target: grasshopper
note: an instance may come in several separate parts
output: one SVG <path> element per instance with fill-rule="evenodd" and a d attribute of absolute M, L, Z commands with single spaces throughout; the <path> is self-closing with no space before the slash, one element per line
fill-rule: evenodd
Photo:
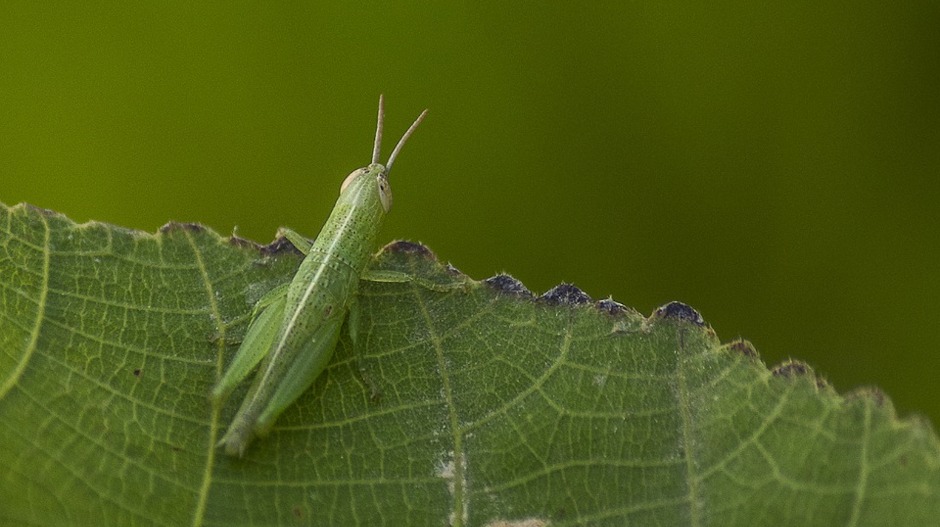
<path fill-rule="evenodd" d="M 219 409 L 229 394 L 257 367 L 257 372 L 246 396 L 227 431 L 219 442 L 227 454 L 241 457 L 252 439 L 266 434 L 280 414 L 306 390 L 324 370 L 333 354 L 344 321 L 349 313 L 351 338 L 355 341 L 358 284 L 361 279 L 370 279 L 367 269 L 382 221 L 392 204 L 392 195 L 387 176 L 403 145 L 428 113 L 424 110 L 400 139 L 384 165 L 379 163 L 384 117 L 384 98 L 380 96 L 376 131 L 371 163 L 350 173 L 342 183 L 339 197 L 328 219 L 312 244 L 296 233 L 285 229 L 283 233 L 305 256 L 291 282 L 271 290 L 256 303 L 248 330 L 232 362 L 211 392 L 211 401 Z M 406 274 L 398 278 L 385 272 L 377 281 L 394 282 L 410 281 Z"/>

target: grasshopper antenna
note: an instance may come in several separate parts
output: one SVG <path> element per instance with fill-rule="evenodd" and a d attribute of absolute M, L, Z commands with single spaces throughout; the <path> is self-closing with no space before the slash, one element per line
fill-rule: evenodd
<path fill-rule="evenodd" d="M 403 135 L 395 147 L 390 155 L 387 163 L 386 164 L 386 175 L 390 170 L 393 163 L 407 139 L 409 138 L 428 113 L 428 109 L 425 109 Z"/>
<path fill-rule="evenodd" d="M 376 134 L 375 137 L 371 164 L 375 164 L 379 162 L 384 121 L 384 94 L 380 94 L 378 110 Z"/>

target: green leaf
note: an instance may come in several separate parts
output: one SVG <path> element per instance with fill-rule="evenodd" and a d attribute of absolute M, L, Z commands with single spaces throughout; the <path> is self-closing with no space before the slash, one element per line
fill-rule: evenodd
<path fill-rule="evenodd" d="M 154 236 L 99 223 L 77 225 L 61 215 L 24 205 L 0 208 L 0 520 L 3 525 L 575 525 L 937 525 L 940 514 L 940 447 L 931 426 L 918 418 L 898 420 L 888 399 L 875 389 L 861 389 L 842 397 L 799 361 L 768 370 L 745 340 L 723 344 L 692 308 L 674 302 L 645 317 L 612 301 L 593 302 L 573 286 L 560 286 L 537 298 L 507 275 L 476 282 L 437 262 L 424 246 L 394 243 L 378 255 L 373 267 L 407 271 L 441 283 L 464 282 L 468 287 L 441 293 L 415 284 L 362 282 L 359 348 L 352 349 L 345 335 L 325 375 L 240 459 L 226 457 L 215 445 L 245 390 L 236 391 L 220 414 L 214 413 L 207 395 L 243 336 L 252 304 L 269 289 L 290 279 L 301 258 L 283 240 L 263 248 L 192 225 L 169 224 Z"/>

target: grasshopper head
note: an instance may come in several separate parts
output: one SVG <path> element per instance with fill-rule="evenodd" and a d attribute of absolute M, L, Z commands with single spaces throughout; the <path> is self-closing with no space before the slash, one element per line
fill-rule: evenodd
<path fill-rule="evenodd" d="M 392 204 L 392 195 L 390 186 L 388 182 L 388 175 L 395 159 L 406 141 L 425 117 L 428 111 L 426 108 L 403 135 L 393 150 L 386 164 L 382 165 L 379 160 L 384 119 L 384 97 L 380 94 L 376 133 L 371 165 L 355 170 L 346 177 L 341 187 L 341 194 L 355 181 L 362 177 L 375 181 L 383 209 L 388 213 Z"/>
<path fill-rule="evenodd" d="M 386 166 L 378 163 L 372 163 L 369 166 L 357 169 L 350 173 L 345 179 L 341 187 L 341 195 L 355 180 L 362 179 L 369 181 L 374 181 L 383 208 L 386 213 L 390 211 L 392 204 L 392 193 L 387 176 L 388 170 Z"/>

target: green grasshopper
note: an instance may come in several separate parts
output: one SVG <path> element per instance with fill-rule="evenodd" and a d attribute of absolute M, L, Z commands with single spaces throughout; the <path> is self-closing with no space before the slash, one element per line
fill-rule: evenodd
<path fill-rule="evenodd" d="M 355 343 L 358 310 L 356 303 L 359 279 L 370 279 L 366 271 L 382 221 L 393 202 L 387 175 L 403 145 L 428 113 L 424 110 L 398 142 L 385 165 L 379 163 L 384 117 L 384 99 L 380 96 L 376 132 L 371 163 L 350 173 L 341 185 L 340 195 L 328 219 L 312 245 L 297 233 L 285 229 L 283 233 L 291 243 L 306 255 L 291 282 L 278 287 L 263 296 L 255 305 L 250 325 L 235 357 L 212 391 L 211 400 L 218 409 L 235 387 L 260 365 L 246 396 L 219 445 L 224 445 L 227 454 L 241 456 L 253 438 L 266 435 L 279 415 L 307 389 L 323 371 L 331 358 L 348 312 L 350 333 Z M 376 281 L 395 282 L 409 281 L 408 276 L 397 277 L 384 273 Z"/>

